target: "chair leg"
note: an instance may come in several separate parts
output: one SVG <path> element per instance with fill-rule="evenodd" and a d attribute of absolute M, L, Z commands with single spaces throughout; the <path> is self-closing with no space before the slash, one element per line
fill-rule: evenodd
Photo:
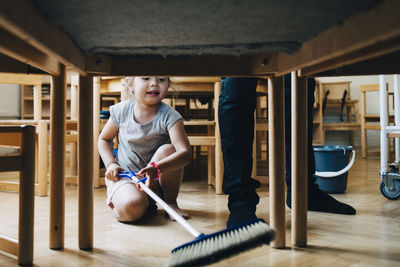
<path fill-rule="evenodd" d="M 366 101 L 366 97 L 365 92 L 361 91 L 360 99 L 361 117 L 361 154 L 362 158 L 367 158 L 367 147 L 366 128 L 365 126 L 366 122 L 365 116 L 366 112 L 366 107 L 365 105 Z"/>
<path fill-rule="evenodd" d="M 223 178 L 223 166 L 222 151 L 220 135 L 218 120 L 218 113 L 217 115 L 218 107 L 218 101 L 221 89 L 221 84 L 220 82 L 216 82 L 214 88 L 214 95 L 215 119 L 216 123 L 215 128 L 215 136 L 216 142 L 215 140 L 216 145 L 215 146 L 215 184 L 216 194 L 223 194 L 222 186 Z"/>
<path fill-rule="evenodd" d="M 47 126 L 47 122 L 41 120 L 41 121 L 38 122 L 38 162 L 37 164 L 38 168 L 38 182 L 39 186 L 38 195 L 41 196 L 47 196 L 47 177 L 48 159 L 47 152 L 48 148 L 47 135 L 48 130 Z"/>
<path fill-rule="evenodd" d="M 363 159 L 367 158 L 367 152 L 368 154 L 367 147 L 366 131 L 365 129 L 361 129 L 361 154 Z"/>
<path fill-rule="evenodd" d="M 214 163 L 215 165 L 215 153 L 213 147 L 209 146 L 208 147 L 207 165 L 208 177 L 208 185 L 212 185 L 213 183 L 213 176 L 215 168 Z"/>

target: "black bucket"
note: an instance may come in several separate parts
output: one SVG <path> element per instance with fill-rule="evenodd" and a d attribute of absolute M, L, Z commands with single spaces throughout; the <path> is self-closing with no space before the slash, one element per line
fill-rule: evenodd
<path fill-rule="evenodd" d="M 349 156 L 353 149 L 351 146 L 341 146 L 338 145 L 334 146 L 314 146 L 314 151 L 316 167 L 316 172 L 338 172 L 349 166 Z M 328 193 L 344 193 L 347 187 L 348 171 L 347 171 L 342 174 L 332 177 L 323 177 L 316 175 L 316 182 L 319 186 L 320 189 Z"/>

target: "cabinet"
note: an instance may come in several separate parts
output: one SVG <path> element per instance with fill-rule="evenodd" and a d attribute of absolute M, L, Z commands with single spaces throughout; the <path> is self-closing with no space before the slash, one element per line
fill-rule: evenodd
<path fill-rule="evenodd" d="M 100 99 L 100 110 L 105 111 L 109 110 L 109 107 L 121 101 L 121 97 L 123 99 L 125 98 L 124 93 L 124 88 L 125 78 L 123 77 L 102 77 L 99 79 Z"/>
<path fill-rule="evenodd" d="M 21 85 L 21 119 L 34 119 L 35 108 L 34 105 L 34 85 Z M 50 119 L 50 83 L 45 82 L 41 84 L 41 108 L 38 109 L 41 110 L 41 119 Z M 71 108 L 70 85 L 68 85 L 67 90 L 67 119 L 71 119 Z M 40 85 L 35 85 L 38 86 Z"/>

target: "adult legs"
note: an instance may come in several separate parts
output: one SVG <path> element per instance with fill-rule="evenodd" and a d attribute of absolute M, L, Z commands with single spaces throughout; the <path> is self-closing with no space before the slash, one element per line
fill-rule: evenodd
<path fill-rule="evenodd" d="M 340 202 L 321 190 L 316 183 L 316 177 L 314 176 L 315 170 L 315 160 L 312 143 L 313 137 L 313 114 L 314 92 L 316 83 L 314 78 L 309 78 L 307 91 L 308 101 L 308 158 L 308 210 L 342 214 L 355 214 L 356 210 L 349 205 Z M 284 77 L 285 97 L 285 143 L 286 165 L 286 172 L 287 194 L 286 202 L 289 208 L 291 205 L 291 75 L 287 73 Z"/>
<path fill-rule="evenodd" d="M 228 208 L 230 212 L 227 225 L 229 227 L 255 219 L 256 206 L 260 200 L 255 189 L 260 186 L 259 182 L 251 178 L 252 166 L 252 150 L 254 135 L 254 114 L 256 103 L 256 95 L 257 79 L 251 78 L 223 78 L 221 84 L 221 92 L 219 100 L 219 122 L 224 165 L 223 188 L 224 193 L 229 194 L 228 203 Z"/>

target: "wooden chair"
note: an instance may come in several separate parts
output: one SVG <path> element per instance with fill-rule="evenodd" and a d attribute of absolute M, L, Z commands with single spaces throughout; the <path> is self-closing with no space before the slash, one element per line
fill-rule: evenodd
<path fill-rule="evenodd" d="M 367 136 L 367 130 L 373 130 L 380 131 L 380 114 L 367 114 L 367 109 L 366 104 L 367 106 L 366 98 L 368 92 L 379 92 L 379 84 L 367 84 L 365 85 L 360 85 L 361 115 L 361 152 L 362 158 L 366 158 L 370 155 L 379 155 L 379 151 L 368 151 Z M 394 116 L 389 114 L 389 104 L 387 106 L 388 123 L 394 123 Z M 390 95 L 389 91 L 388 84 L 386 84 L 386 89 L 387 103 L 389 103 L 389 94 Z M 389 151 L 389 142 L 388 145 L 388 153 Z"/>
<path fill-rule="evenodd" d="M 0 155 L 0 172 L 15 171 L 20 171 L 19 188 L 19 208 L 18 231 L 18 240 L 4 236 L 0 236 L 0 250 L 4 251 L 18 257 L 18 264 L 32 264 L 33 260 L 34 228 L 34 190 L 35 168 L 35 126 L 0 126 L 0 144 L 4 144 L 8 145 L 12 144 L 20 147 L 20 152 L 16 154 Z"/>
<path fill-rule="evenodd" d="M 218 103 L 220 91 L 220 78 L 210 77 L 173 77 L 171 80 L 171 87 L 173 88 L 174 94 L 178 94 L 178 96 L 185 96 L 188 98 L 193 98 L 205 94 L 209 95 L 213 99 L 211 104 L 209 104 L 209 109 L 208 113 L 214 113 L 211 120 L 203 119 L 191 119 L 188 116 L 183 123 L 187 127 L 194 126 L 207 128 L 207 134 L 199 133 L 188 133 L 188 138 L 191 146 L 197 147 L 206 146 L 207 148 L 207 162 L 208 184 L 213 185 L 217 194 L 223 194 L 222 188 L 223 172 L 223 165 L 221 145 L 218 121 Z M 175 105 L 173 102 L 172 104 L 173 108 Z"/>
<path fill-rule="evenodd" d="M 35 127 L 35 135 L 34 142 L 36 149 L 35 157 L 36 167 L 36 172 L 34 173 L 35 179 L 35 186 L 34 191 L 40 196 L 47 196 L 47 176 L 48 160 L 47 151 L 48 121 L 44 120 L 39 121 L 29 120 L 5 120 L 0 122 L 0 127 L 21 127 L 24 125 L 32 125 L 32 127 Z M 19 183 L 10 181 L 0 181 L 0 190 L 7 191 L 19 191 Z M 14 147 L 20 145 L 19 139 L 6 138 L 6 139 L 0 141 L 1 146 L 5 146 Z"/>
<path fill-rule="evenodd" d="M 16 126 L 31 125 L 35 127 L 36 131 L 35 142 L 36 152 L 35 156 L 36 160 L 35 185 L 35 192 L 40 196 L 48 196 L 48 165 L 49 161 L 48 156 L 48 145 L 50 144 L 49 131 L 49 127 L 50 125 L 48 120 L 42 120 L 38 121 L 32 120 L 4 120 L 0 122 L 0 126 Z M 77 144 L 77 136 L 76 132 L 77 128 L 77 122 L 72 120 L 67 121 L 66 129 L 71 132 L 66 133 L 66 143 Z M 19 183 L 8 181 L 0 181 L 0 190 L 13 191 L 19 191 Z M 10 139 L 5 139 L 0 141 L 0 144 L 4 146 L 18 146 L 18 140 Z M 66 176 L 66 183 L 77 183 L 77 178 L 76 174 Z M 73 159 L 71 159 L 71 164 L 74 164 Z"/>
<path fill-rule="evenodd" d="M 320 100 L 322 97 L 322 112 L 324 113 L 325 109 L 330 107 L 338 110 L 339 116 L 341 121 L 337 122 L 327 123 L 323 122 L 323 135 L 322 139 L 324 144 L 326 130 L 327 131 L 349 131 L 350 144 L 353 145 L 355 140 L 351 131 L 356 130 L 360 130 L 361 127 L 360 118 L 358 107 L 358 100 L 351 99 L 350 92 L 350 82 L 345 82 L 321 83 L 320 92 Z M 346 112 L 347 121 L 344 121 L 342 111 L 345 110 Z M 353 122 L 353 115 L 355 118 L 355 122 Z"/>

